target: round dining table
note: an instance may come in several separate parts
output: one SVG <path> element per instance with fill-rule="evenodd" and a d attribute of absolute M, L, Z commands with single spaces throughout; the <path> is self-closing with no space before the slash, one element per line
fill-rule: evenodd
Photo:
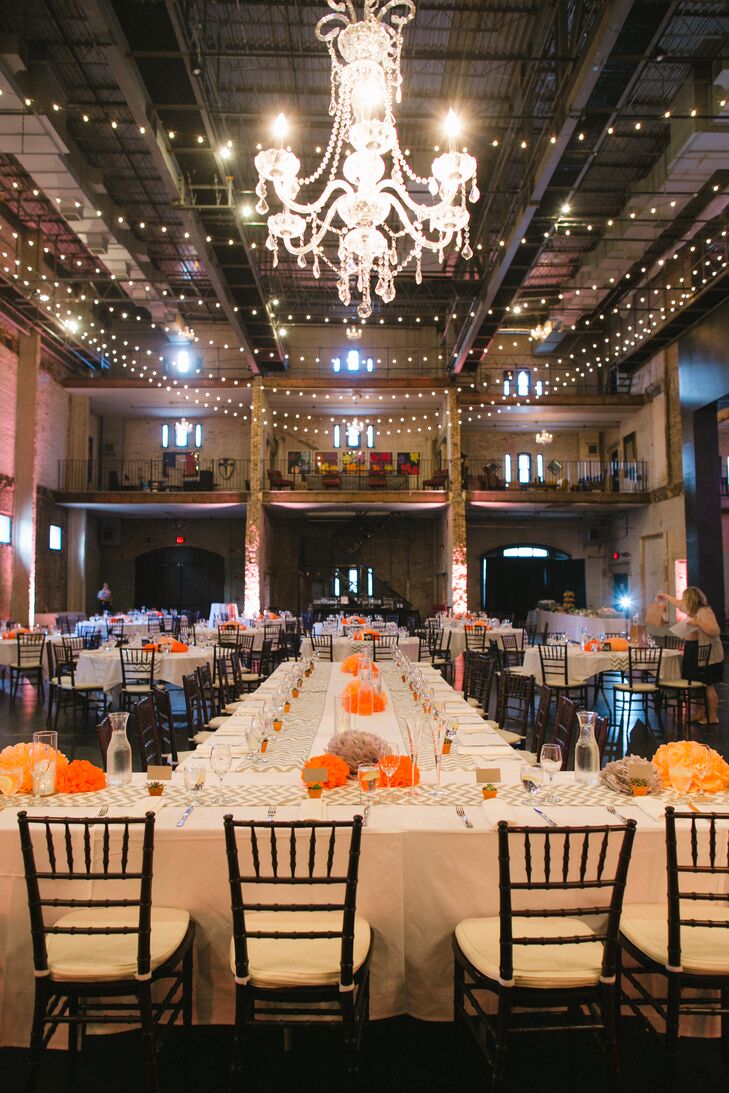
<path fill-rule="evenodd" d="M 579 644 L 568 645 L 568 680 L 570 685 L 577 686 L 603 672 L 617 672 L 628 673 L 629 652 L 583 651 Z M 682 654 L 680 650 L 664 649 L 661 661 L 660 680 L 678 679 L 680 675 Z M 523 667 L 526 672 L 534 676 L 538 685 L 543 682 L 539 649 L 538 646 L 527 648 L 524 656 Z"/>
<path fill-rule="evenodd" d="M 88 684 L 95 684 L 108 693 L 122 685 L 122 672 L 120 650 L 115 648 L 110 650 L 85 650 L 80 653 L 77 663 L 75 677 L 77 683 Z M 190 646 L 186 652 L 159 652 L 155 653 L 154 679 L 182 688 L 182 678 L 204 664 L 213 665 L 213 647 Z"/>

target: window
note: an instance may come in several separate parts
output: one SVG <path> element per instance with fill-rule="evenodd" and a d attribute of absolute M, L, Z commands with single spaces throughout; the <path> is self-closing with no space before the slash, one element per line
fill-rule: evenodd
<path fill-rule="evenodd" d="M 340 580 L 339 575 L 335 575 L 333 584 L 334 586 L 334 596 L 338 598 L 341 594 L 341 584 Z"/>
<path fill-rule="evenodd" d="M 511 388 L 512 374 L 508 372 L 504 373 L 503 382 L 503 394 L 507 396 L 511 393 Z"/>
<path fill-rule="evenodd" d="M 333 430 L 333 446 L 336 450 L 341 448 L 341 425 L 334 425 Z"/>
<path fill-rule="evenodd" d="M 11 522 L 11 517 L 8 515 L 0 514 L 0 544 L 11 544 L 11 533 L 12 529 Z"/>
<path fill-rule="evenodd" d="M 193 424 L 184 418 L 171 425 L 163 424 L 161 428 L 161 447 L 166 450 L 173 448 L 179 450 L 188 450 L 192 447 L 200 450 L 203 440 L 203 427 L 201 423 Z"/>
<path fill-rule="evenodd" d="M 537 380 L 535 386 L 535 392 L 538 397 L 541 397 L 543 393 L 543 384 L 541 380 Z"/>
<path fill-rule="evenodd" d="M 374 448 L 375 437 L 374 434 L 374 425 L 368 425 L 366 429 L 366 444 L 368 449 Z"/>
<path fill-rule="evenodd" d="M 363 358 L 358 349 L 350 349 L 347 352 L 344 364 L 344 369 L 348 374 L 356 374 L 364 372 L 372 374 L 374 371 L 374 361 L 372 357 Z M 336 374 L 341 374 L 343 369 L 341 357 L 334 357 L 331 359 L 332 371 Z"/>
<path fill-rule="evenodd" d="M 523 369 L 517 373 L 516 384 L 516 392 L 518 396 L 524 397 L 529 395 L 531 383 L 530 382 L 530 371 Z"/>
<path fill-rule="evenodd" d="M 62 529 L 60 525 L 51 524 L 49 528 L 49 549 L 56 551 L 60 551 L 62 548 Z"/>
<path fill-rule="evenodd" d="M 507 484 L 510 484 L 512 480 L 512 463 L 511 456 L 507 453 L 504 457 L 504 479 Z"/>
<path fill-rule="evenodd" d="M 543 482 L 544 480 L 544 458 L 542 454 L 538 453 L 536 458 L 537 464 L 537 477 L 538 481 Z"/>
<path fill-rule="evenodd" d="M 531 479 L 531 455 L 528 453 L 519 453 L 517 456 L 517 472 L 518 482 L 522 484 L 528 484 Z"/>
<path fill-rule="evenodd" d="M 348 575 L 349 591 L 352 593 L 357 594 L 359 590 L 359 570 L 356 568 L 350 568 L 348 571 Z"/>
<path fill-rule="evenodd" d="M 359 431 L 350 424 L 348 422 L 346 429 L 346 443 L 348 448 L 353 449 L 359 449 L 361 442 L 361 435 Z"/>
<path fill-rule="evenodd" d="M 546 558 L 548 555 L 548 551 L 546 548 L 530 546 L 518 546 L 514 547 L 503 548 L 502 557 L 539 558 Z"/>
<path fill-rule="evenodd" d="M 367 568 L 367 596 L 371 598 L 374 594 L 374 576 L 372 568 Z"/>

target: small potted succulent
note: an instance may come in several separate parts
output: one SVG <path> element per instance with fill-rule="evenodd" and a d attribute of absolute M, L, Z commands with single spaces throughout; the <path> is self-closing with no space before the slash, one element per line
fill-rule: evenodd
<path fill-rule="evenodd" d="M 147 788 L 149 796 L 161 796 L 164 791 L 164 783 L 160 781 L 149 781 L 147 784 Z"/>
<path fill-rule="evenodd" d="M 448 755 L 451 751 L 452 746 L 455 735 L 455 733 L 451 727 L 446 732 L 444 737 L 442 751 L 442 755 Z"/>
<path fill-rule="evenodd" d="M 286 700 L 284 704 L 283 710 L 284 714 L 286 714 L 290 713 L 291 705 L 289 700 Z"/>
<path fill-rule="evenodd" d="M 263 737 L 260 744 L 260 753 L 262 754 L 266 752 L 269 742 L 268 737 Z"/>
<path fill-rule="evenodd" d="M 646 780 L 641 778 L 636 778 L 631 780 L 630 784 L 632 795 L 638 797 L 646 796 L 648 794 L 649 790 L 648 784 Z"/>
<path fill-rule="evenodd" d="M 283 723 L 282 718 L 277 715 L 273 721 L 273 728 L 275 732 L 280 732 L 282 728 Z"/>
<path fill-rule="evenodd" d="M 321 783 L 317 782 L 307 783 L 307 796 L 312 799 L 317 799 L 321 798 L 323 787 Z"/>
<path fill-rule="evenodd" d="M 498 788 L 493 784 L 489 783 L 482 786 L 482 795 L 484 800 L 492 799 L 496 797 L 498 793 Z"/>

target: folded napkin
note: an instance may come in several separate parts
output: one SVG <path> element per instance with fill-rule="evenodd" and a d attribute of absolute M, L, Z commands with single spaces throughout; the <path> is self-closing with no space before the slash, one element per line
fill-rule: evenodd
<path fill-rule="evenodd" d="M 571 806 L 541 803 L 537 799 L 534 804 L 559 826 L 600 826 L 604 825 L 621 826 L 619 818 L 610 814 L 604 806 Z M 526 805 L 515 805 L 502 801 L 498 797 L 481 803 L 488 822 L 494 826 L 503 819 L 513 826 L 550 827 L 548 821 L 534 811 L 534 807 Z"/>
<path fill-rule="evenodd" d="M 480 756 L 484 758 L 495 759 L 512 759 L 518 761 L 522 760 L 520 754 L 508 745 L 502 743 L 500 744 L 473 746 L 458 745 L 458 753 L 464 755 Z"/>
<path fill-rule="evenodd" d="M 326 802 L 323 798 L 315 799 L 306 797 L 299 807 L 299 819 L 308 820 L 324 820 L 326 817 Z"/>

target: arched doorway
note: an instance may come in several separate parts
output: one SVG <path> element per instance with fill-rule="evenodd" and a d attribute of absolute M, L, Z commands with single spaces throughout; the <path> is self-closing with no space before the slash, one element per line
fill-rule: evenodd
<path fill-rule="evenodd" d="M 573 559 L 566 552 L 541 545 L 521 543 L 499 547 L 482 555 L 482 604 L 485 609 L 497 615 L 512 614 L 518 618 L 524 618 L 540 599 L 561 600 L 564 592 L 570 590 L 574 592 L 577 607 L 585 606 L 585 582 L 584 559 Z"/>
<path fill-rule="evenodd" d="M 140 606 L 197 610 L 206 615 L 212 602 L 224 601 L 225 569 L 224 558 L 213 552 L 199 547 L 179 546 L 156 549 L 140 555 L 135 559 L 135 605 Z"/>

